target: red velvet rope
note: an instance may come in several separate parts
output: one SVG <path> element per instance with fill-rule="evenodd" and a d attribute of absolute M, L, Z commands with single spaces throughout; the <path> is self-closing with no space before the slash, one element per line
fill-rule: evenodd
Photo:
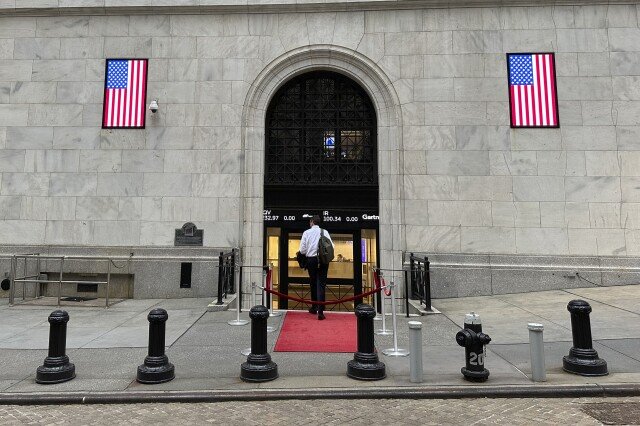
<path fill-rule="evenodd" d="M 267 289 L 271 289 L 272 270 L 273 269 L 268 269 L 267 275 L 266 278 L 266 287 Z"/>
<path fill-rule="evenodd" d="M 317 304 L 321 305 L 325 305 L 338 304 L 353 301 L 357 299 L 365 297 L 380 291 L 382 289 L 377 288 L 364 293 L 359 294 L 351 297 L 337 300 L 326 301 L 322 302 L 299 298 L 294 296 L 292 296 L 267 288 L 264 289 L 269 293 L 291 300 L 311 305 Z"/>
<path fill-rule="evenodd" d="M 377 288 L 380 288 L 381 284 L 381 280 L 382 282 L 382 286 L 385 287 L 384 292 L 386 296 L 390 296 L 391 294 L 391 288 L 386 287 L 386 283 L 384 279 L 379 276 L 377 272 L 374 271 L 373 275 L 374 277 L 374 281 L 376 285 Z"/>
<path fill-rule="evenodd" d="M 380 281 L 375 278 L 376 275 L 374 274 L 374 279 L 376 288 L 370 291 L 353 296 L 348 298 L 323 302 L 304 299 L 293 296 L 288 295 L 271 289 L 271 283 L 272 271 L 270 268 L 267 273 L 266 281 L 265 285 L 265 289 L 268 293 L 276 295 L 287 299 L 296 301 L 302 303 L 311 305 L 318 304 L 324 306 L 334 304 L 338 304 L 353 301 L 360 298 L 368 296 L 381 290 L 380 285 Z"/>
<path fill-rule="evenodd" d="M 384 287 L 384 292 L 386 296 L 390 296 L 391 294 L 391 289 L 390 287 L 386 287 L 386 282 L 383 277 L 382 280 L 382 284 L 385 288 Z"/>

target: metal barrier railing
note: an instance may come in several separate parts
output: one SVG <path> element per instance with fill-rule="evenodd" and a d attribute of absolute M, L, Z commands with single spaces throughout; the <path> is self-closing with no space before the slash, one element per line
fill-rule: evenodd
<path fill-rule="evenodd" d="M 125 266 L 118 266 L 115 261 L 126 261 L 130 267 L 131 262 L 150 261 L 169 261 L 198 262 L 215 262 L 219 260 L 214 257 L 200 256 L 195 257 L 173 256 L 140 257 L 126 256 L 66 256 L 44 255 L 37 253 L 11 255 L 10 261 L 10 276 L 9 305 L 14 306 L 16 295 L 16 283 L 22 283 L 22 301 L 27 300 L 27 284 L 36 284 L 34 291 L 34 298 L 41 298 L 40 289 L 40 284 L 57 284 L 57 305 L 60 306 L 62 297 L 62 284 L 86 284 L 105 285 L 105 307 L 110 307 L 110 295 L 112 266 L 120 270 Z M 63 279 L 63 275 L 65 271 L 65 263 L 77 261 L 106 262 L 106 280 L 102 281 L 97 280 Z M 42 261 L 59 261 L 58 279 L 41 279 Z M 31 276 L 29 273 L 30 260 L 35 260 L 36 274 Z M 18 276 L 20 263 L 22 267 L 22 275 Z"/>
<path fill-rule="evenodd" d="M 217 305 L 223 305 L 223 297 L 226 298 L 228 294 L 235 294 L 235 280 L 236 268 L 240 262 L 240 256 L 239 249 L 235 248 L 227 253 L 221 252 L 218 258 L 218 288 Z M 238 267 L 239 278 L 239 282 L 242 283 L 242 269 Z M 239 291 L 239 295 L 240 299 L 237 303 L 241 304 L 241 299 L 242 291 Z"/>
<path fill-rule="evenodd" d="M 431 303 L 430 272 L 430 263 L 427 256 L 421 258 L 410 252 L 409 259 L 409 278 L 411 290 L 411 298 L 420 300 L 420 304 L 424 303 L 426 310 L 432 310 Z"/>

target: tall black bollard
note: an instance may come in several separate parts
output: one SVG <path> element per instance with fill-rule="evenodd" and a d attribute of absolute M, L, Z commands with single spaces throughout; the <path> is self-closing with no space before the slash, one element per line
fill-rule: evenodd
<path fill-rule="evenodd" d="M 145 357 L 144 364 L 139 366 L 137 372 L 137 382 L 145 384 L 157 384 L 167 382 L 173 380 L 175 376 L 175 369 L 173 364 L 169 363 L 168 357 L 165 354 L 165 339 L 166 323 L 168 316 L 166 310 L 159 308 L 155 308 L 148 314 L 149 328 L 149 333 L 148 356 Z"/>
<path fill-rule="evenodd" d="M 373 320 L 376 314 L 375 310 L 371 305 L 365 304 L 361 304 L 356 307 L 355 312 L 357 319 L 357 351 L 354 355 L 354 359 L 348 362 L 347 369 L 347 376 L 359 380 L 380 380 L 386 378 L 386 368 L 384 363 L 379 361 L 377 353 L 375 352 Z"/>
<path fill-rule="evenodd" d="M 240 377 L 243 381 L 252 382 L 264 382 L 273 380 L 278 377 L 277 365 L 271 359 L 271 357 L 267 351 L 267 320 L 269 316 L 269 311 L 264 305 L 258 305 L 251 308 L 249 315 L 251 319 L 251 352 L 248 356 L 246 362 L 242 363 Z"/>
<path fill-rule="evenodd" d="M 70 363 L 66 351 L 66 333 L 69 316 L 66 311 L 56 310 L 51 313 L 48 318 L 50 325 L 48 356 L 45 359 L 43 365 L 37 368 L 36 378 L 36 382 L 40 384 L 52 384 L 64 382 L 75 378 L 75 368 L 74 364 Z"/>
<path fill-rule="evenodd" d="M 573 347 L 569 350 L 569 355 L 563 357 L 563 370 L 575 374 L 586 376 L 601 376 L 608 375 L 608 370 L 606 361 L 598 357 L 598 353 L 593 348 L 589 314 L 591 313 L 592 309 L 588 302 L 581 300 L 572 300 L 567 304 L 567 309 L 571 314 L 571 321 L 573 341 Z"/>

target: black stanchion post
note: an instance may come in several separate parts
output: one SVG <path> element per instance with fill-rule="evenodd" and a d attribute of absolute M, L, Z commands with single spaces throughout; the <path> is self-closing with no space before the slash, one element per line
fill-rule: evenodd
<path fill-rule="evenodd" d="M 408 273 L 407 269 L 403 265 L 404 271 L 404 277 L 405 297 L 405 301 L 406 317 L 408 318 L 410 317 L 409 310 L 409 290 L 408 277 Z"/>
<path fill-rule="evenodd" d="M 69 381 L 75 377 L 75 368 L 74 364 L 70 363 L 66 351 L 66 338 L 67 324 L 69 320 L 69 316 L 66 311 L 56 310 L 51 313 L 48 318 L 50 326 L 48 356 L 45 359 L 43 365 L 37 368 L 36 377 L 36 383 L 43 384 L 54 384 Z"/>
<path fill-rule="evenodd" d="M 223 303 L 222 297 L 223 293 L 224 269 L 224 254 L 222 251 L 219 256 L 219 263 L 218 286 L 218 292 L 216 305 L 222 305 Z"/>
<path fill-rule="evenodd" d="M 375 350 L 373 320 L 376 314 L 375 310 L 371 305 L 365 304 L 361 304 L 356 307 L 355 312 L 357 319 L 357 351 L 354 355 L 354 359 L 348 362 L 347 369 L 347 376 L 359 380 L 380 380 L 386 378 L 386 368 L 384 363 L 380 361 Z"/>
<path fill-rule="evenodd" d="M 417 286 L 416 287 L 415 282 L 416 276 L 414 275 L 415 273 L 415 269 L 414 254 L 410 252 L 410 275 L 411 283 L 410 281 L 411 291 L 411 298 L 415 300 L 415 294 Z"/>
<path fill-rule="evenodd" d="M 431 312 L 431 302 L 430 279 L 430 263 L 428 257 L 425 257 L 425 281 L 424 285 L 425 301 L 426 309 Z"/>
<path fill-rule="evenodd" d="M 173 380 L 175 376 L 175 369 L 173 364 L 169 363 L 168 357 L 165 354 L 165 339 L 166 323 L 168 316 L 166 310 L 159 308 L 155 308 L 148 314 L 149 328 L 149 333 L 148 356 L 144 359 L 144 364 L 139 366 L 137 372 L 137 381 L 146 384 L 157 384 L 167 382 Z"/>
<path fill-rule="evenodd" d="M 238 295 L 239 312 L 243 311 L 242 310 L 242 272 L 243 274 L 242 268 L 243 270 L 242 265 L 240 265 L 238 275 L 239 273 L 238 287 L 237 291 Z"/>
<path fill-rule="evenodd" d="M 227 288 L 226 289 L 225 294 L 233 294 L 235 291 L 235 270 L 237 258 L 235 249 L 232 249 L 231 258 L 230 270 L 230 274 L 228 284 L 229 284 Z"/>
<path fill-rule="evenodd" d="M 264 382 L 273 380 L 278 377 L 277 365 L 272 361 L 270 356 L 267 351 L 267 320 L 269 317 L 269 311 L 264 305 L 258 305 L 251 308 L 249 315 L 251 319 L 251 352 L 248 356 L 246 362 L 242 363 L 240 377 L 243 381 L 250 382 Z"/>
<path fill-rule="evenodd" d="M 569 355 L 563 357 L 563 370 L 575 374 L 586 376 L 601 376 L 608 375 L 608 370 L 606 361 L 598 357 L 598 353 L 593 348 L 590 320 L 589 316 L 592 310 L 588 302 L 581 300 L 573 300 L 568 303 L 567 308 L 571 315 L 571 321 L 573 341 L 573 347 L 569 350 Z"/>

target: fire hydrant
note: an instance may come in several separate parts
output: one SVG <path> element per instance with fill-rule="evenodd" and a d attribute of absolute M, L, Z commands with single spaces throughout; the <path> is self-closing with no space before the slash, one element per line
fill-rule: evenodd
<path fill-rule="evenodd" d="M 466 366 L 460 370 L 467 381 L 480 382 L 486 381 L 490 373 L 484 366 L 486 354 L 485 345 L 489 343 L 492 339 L 486 334 L 482 333 L 482 325 L 479 315 L 473 312 L 465 315 L 464 328 L 456 334 L 456 340 L 459 345 L 465 347 L 465 352 Z"/>

